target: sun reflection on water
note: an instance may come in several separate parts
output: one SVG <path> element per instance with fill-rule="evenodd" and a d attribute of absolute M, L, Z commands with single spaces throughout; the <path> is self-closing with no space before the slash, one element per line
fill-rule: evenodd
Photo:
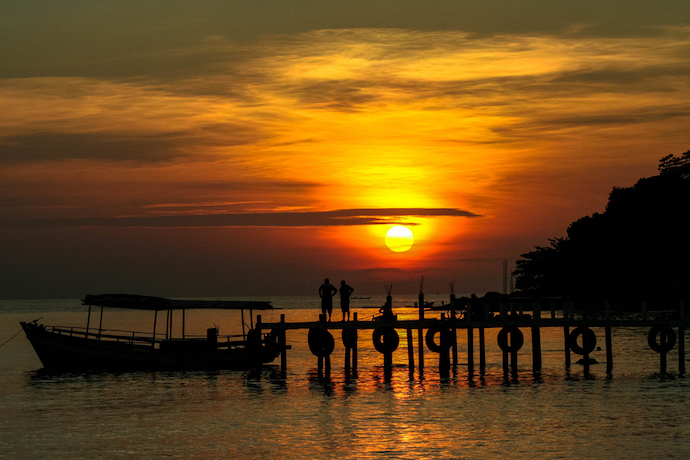
<path fill-rule="evenodd" d="M 11 343 L 18 354 L 8 356 L 7 366 L 21 370 L 12 374 L 5 368 L 2 405 L 4 417 L 0 418 L 0 455 L 21 460 L 37 458 L 98 458 L 106 451 L 112 458 L 151 458 L 344 459 L 553 458 L 686 458 L 690 447 L 684 440 L 690 424 L 683 402 L 689 386 L 681 377 L 658 378 L 658 356 L 646 347 L 646 329 L 628 328 L 613 332 L 615 376 L 607 378 L 604 365 L 593 365 L 591 377 L 584 377 L 581 366 L 573 365 L 568 373 L 563 366 L 563 329 L 545 329 L 542 338 L 544 371 L 539 375 L 533 375 L 528 331 L 525 347 L 520 353 L 517 376 L 504 376 L 494 328 L 486 330 L 487 358 L 485 374 L 467 371 L 467 333 L 459 333 L 459 362 L 446 379 L 438 375 L 438 355 L 426 350 L 424 373 L 419 373 L 417 332 L 412 333 L 416 370 L 409 374 L 406 331 L 400 330 L 400 345 L 393 355 L 393 368 L 387 378 L 380 355 L 372 345 L 371 331 L 361 331 L 357 375 L 347 374 L 344 369 L 344 348 L 335 329 L 336 345 L 329 374 L 319 375 L 316 358 L 308 350 L 305 331 L 289 331 L 288 369 L 282 372 L 278 365 L 243 371 L 94 373 L 51 374 L 37 370 L 20 350 L 31 351 L 28 342 Z M 290 321 L 313 320 L 319 308 L 284 309 Z M 47 313 L 57 320 L 75 319 L 76 312 Z M 395 308 L 401 319 L 415 316 L 414 308 Z M 213 318 L 224 331 L 236 317 Z M 110 324 L 127 325 L 119 313 L 111 313 Z M 152 318 L 142 314 L 134 318 L 137 325 Z M 677 361 L 677 353 L 670 353 L 668 362 Z"/>

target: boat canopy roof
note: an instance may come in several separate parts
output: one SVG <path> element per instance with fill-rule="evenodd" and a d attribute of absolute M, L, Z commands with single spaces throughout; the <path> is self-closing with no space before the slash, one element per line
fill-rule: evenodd
<path fill-rule="evenodd" d="M 204 300 L 173 300 L 164 298 L 147 296 L 123 294 L 102 294 L 100 295 L 86 295 L 82 301 L 84 305 L 143 310 L 199 309 L 243 309 L 264 310 L 273 309 L 273 306 L 268 301 L 226 301 Z"/>

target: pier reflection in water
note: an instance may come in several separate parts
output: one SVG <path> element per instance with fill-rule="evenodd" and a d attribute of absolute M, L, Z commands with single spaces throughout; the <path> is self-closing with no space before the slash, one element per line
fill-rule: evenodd
<path fill-rule="evenodd" d="M 424 374 L 411 380 L 408 372 L 405 334 L 401 334 L 400 349 L 394 353 L 391 377 L 386 380 L 380 354 L 371 346 L 370 336 L 362 336 L 357 377 L 347 377 L 343 370 L 344 348 L 337 340 L 329 376 L 319 376 L 315 357 L 308 351 L 306 331 L 289 332 L 288 341 L 292 346 L 286 373 L 278 365 L 252 371 L 48 374 L 36 370 L 40 367 L 27 341 L 15 339 L 2 349 L 0 392 L 0 458 L 28 459 L 43 458 L 247 458 L 251 459 L 366 458 L 687 458 L 690 454 L 690 416 L 684 403 L 689 384 L 669 365 L 669 376 L 659 377 L 659 357 L 647 347 L 647 329 L 625 328 L 613 330 L 615 369 L 609 378 L 601 351 L 592 355 L 603 364 L 592 365 L 587 379 L 581 366 L 573 363 L 569 374 L 563 367 L 563 330 L 542 333 L 542 374 L 534 376 L 529 358 L 522 359 L 516 378 L 504 378 L 501 353 L 496 344 L 497 330 L 487 329 L 487 372 L 482 378 L 477 372 L 470 378 L 462 355 L 467 343 L 460 341 L 460 366 L 446 378 L 440 378 L 433 362 L 427 362 Z M 3 336 L 10 336 L 27 313 L 5 313 L 0 328 Z M 288 318 L 312 320 L 318 309 L 285 309 Z M 670 352 L 669 363 L 678 357 Z M 56 316 L 73 315 L 64 311 Z"/>

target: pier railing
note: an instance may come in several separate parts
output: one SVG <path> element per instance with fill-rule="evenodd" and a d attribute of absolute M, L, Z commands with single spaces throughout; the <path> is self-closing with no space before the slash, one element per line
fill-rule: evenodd
<path fill-rule="evenodd" d="M 122 343 L 126 343 L 133 346 L 155 346 L 161 342 L 166 341 L 207 341 L 207 335 L 186 335 L 185 338 L 166 338 L 163 334 L 157 333 L 111 329 L 105 329 L 95 330 L 84 327 L 68 326 L 46 326 L 46 331 L 65 336 L 82 338 L 92 340 L 107 342 Z M 223 348 L 240 346 L 244 346 L 246 342 L 242 334 L 235 335 L 225 335 L 217 336 L 216 340 L 218 348 Z"/>
<path fill-rule="evenodd" d="M 561 317 L 557 317 L 554 302 L 548 302 L 549 308 L 543 313 L 539 299 L 533 299 L 528 302 L 500 302 L 495 310 L 486 304 L 475 303 L 468 306 L 451 305 L 437 318 L 425 318 L 421 308 L 418 319 L 397 319 L 390 308 L 375 320 L 359 321 L 355 312 L 352 321 L 326 322 L 323 317 L 313 322 L 286 322 L 284 313 L 280 322 L 262 323 L 261 316 L 257 317 L 256 330 L 273 330 L 281 350 L 281 368 L 286 369 L 286 331 L 303 329 L 309 331 L 309 348 L 318 359 L 319 372 L 330 369 L 330 356 L 335 346 L 330 330 L 341 330 L 345 349 L 346 370 L 357 370 L 358 330 L 373 330 L 374 347 L 383 354 L 385 369 L 390 370 L 392 354 L 398 347 L 400 329 L 407 333 L 408 361 L 411 379 L 415 368 L 413 332 L 418 334 L 418 364 L 421 373 L 423 368 L 425 349 L 439 355 L 439 372 L 446 374 L 458 364 L 457 336 L 464 331 L 467 335 L 467 364 L 470 375 L 474 372 L 474 356 L 475 330 L 478 331 L 479 359 L 479 371 L 484 374 L 486 367 L 486 344 L 484 330 L 499 327 L 498 344 L 503 353 L 503 371 L 517 373 L 518 353 L 524 343 L 523 329 L 530 329 L 532 346 L 532 366 L 535 373 L 541 373 L 541 329 L 546 328 L 562 328 L 565 365 L 568 370 L 571 365 L 571 353 L 581 355 L 585 373 L 589 373 L 591 362 L 589 355 L 594 349 L 597 337 L 591 328 L 604 328 L 607 374 L 611 374 L 613 367 L 612 328 L 650 328 L 648 336 L 649 348 L 660 355 L 660 374 L 666 374 L 666 354 L 678 345 L 678 372 L 685 374 L 685 329 L 690 326 L 690 319 L 686 317 L 684 301 L 679 302 L 677 310 L 648 311 L 644 303 L 639 314 L 613 315 L 609 301 L 605 303 L 602 311 L 576 310 L 574 302 L 562 301 Z"/>

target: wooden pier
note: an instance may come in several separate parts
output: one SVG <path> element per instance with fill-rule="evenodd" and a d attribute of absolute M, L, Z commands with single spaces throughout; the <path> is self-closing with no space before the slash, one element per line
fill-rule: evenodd
<path fill-rule="evenodd" d="M 445 378 L 458 364 L 457 334 L 467 333 L 467 369 L 470 376 L 475 373 L 474 346 L 477 339 L 479 348 L 479 372 L 482 376 L 486 371 L 486 329 L 498 328 L 497 343 L 503 354 L 503 370 L 505 375 L 517 375 L 519 352 L 525 340 L 522 330 L 529 329 L 532 347 L 532 369 L 535 375 L 540 374 L 542 365 L 541 332 L 543 328 L 563 329 L 563 337 L 565 368 L 570 370 L 572 353 L 580 355 L 585 374 L 589 373 L 591 361 L 589 356 L 596 347 L 597 337 L 592 328 L 604 328 L 607 375 L 613 371 L 613 345 L 611 332 L 613 328 L 649 328 L 648 339 L 650 350 L 660 355 L 660 374 L 666 374 L 667 353 L 678 346 L 678 373 L 685 374 L 685 353 L 684 334 L 689 322 L 685 315 L 684 302 L 680 302 L 677 310 L 656 313 L 647 311 L 644 302 L 638 318 L 613 318 L 609 302 L 605 303 L 603 311 L 584 313 L 576 319 L 573 302 L 563 301 L 560 306 L 561 317 L 556 317 L 556 302 L 543 302 L 533 299 L 528 302 L 499 302 L 497 310 L 486 303 L 467 306 L 456 304 L 454 297 L 440 318 L 424 318 L 424 294 L 420 294 L 418 319 L 398 320 L 392 309 L 390 294 L 382 310 L 383 314 L 373 320 L 359 321 L 355 312 L 351 322 L 326 322 L 322 316 L 315 322 L 286 322 L 284 313 L 278 323 L 265 323 L 257 316 L 256 329 L 260 331 L 272 330 L 281 350 L 281 369 L 287 369 L 287 349 L 286 330 L 309 330 L 309 349 L 318 359 L 319 372 L 330 372 L 330 357 L 335 347 L 335 340 L 331 332 L 340 330 L 345 350 L 345 369 L 348 374 L 357 370 L 357 356 L 360 331 L 373 331 L 367 338 L 382 355 L 384 371 L 389 378 L 392 366 L 392 355 L 399 345 L 399 331 L 406 334 L 408 366 L 411 380 L 417 363 L 421 375 L 424 370 L 425 352 L 436 355 L 440 375 Z M 418 337 L 416 355 L 414 348 L 413 331 L 417 331 Z M 521 306 L 526 303 L 530 305 L 530 315 Z M 542 304 L 550 307 L 542 314 Z"/>

